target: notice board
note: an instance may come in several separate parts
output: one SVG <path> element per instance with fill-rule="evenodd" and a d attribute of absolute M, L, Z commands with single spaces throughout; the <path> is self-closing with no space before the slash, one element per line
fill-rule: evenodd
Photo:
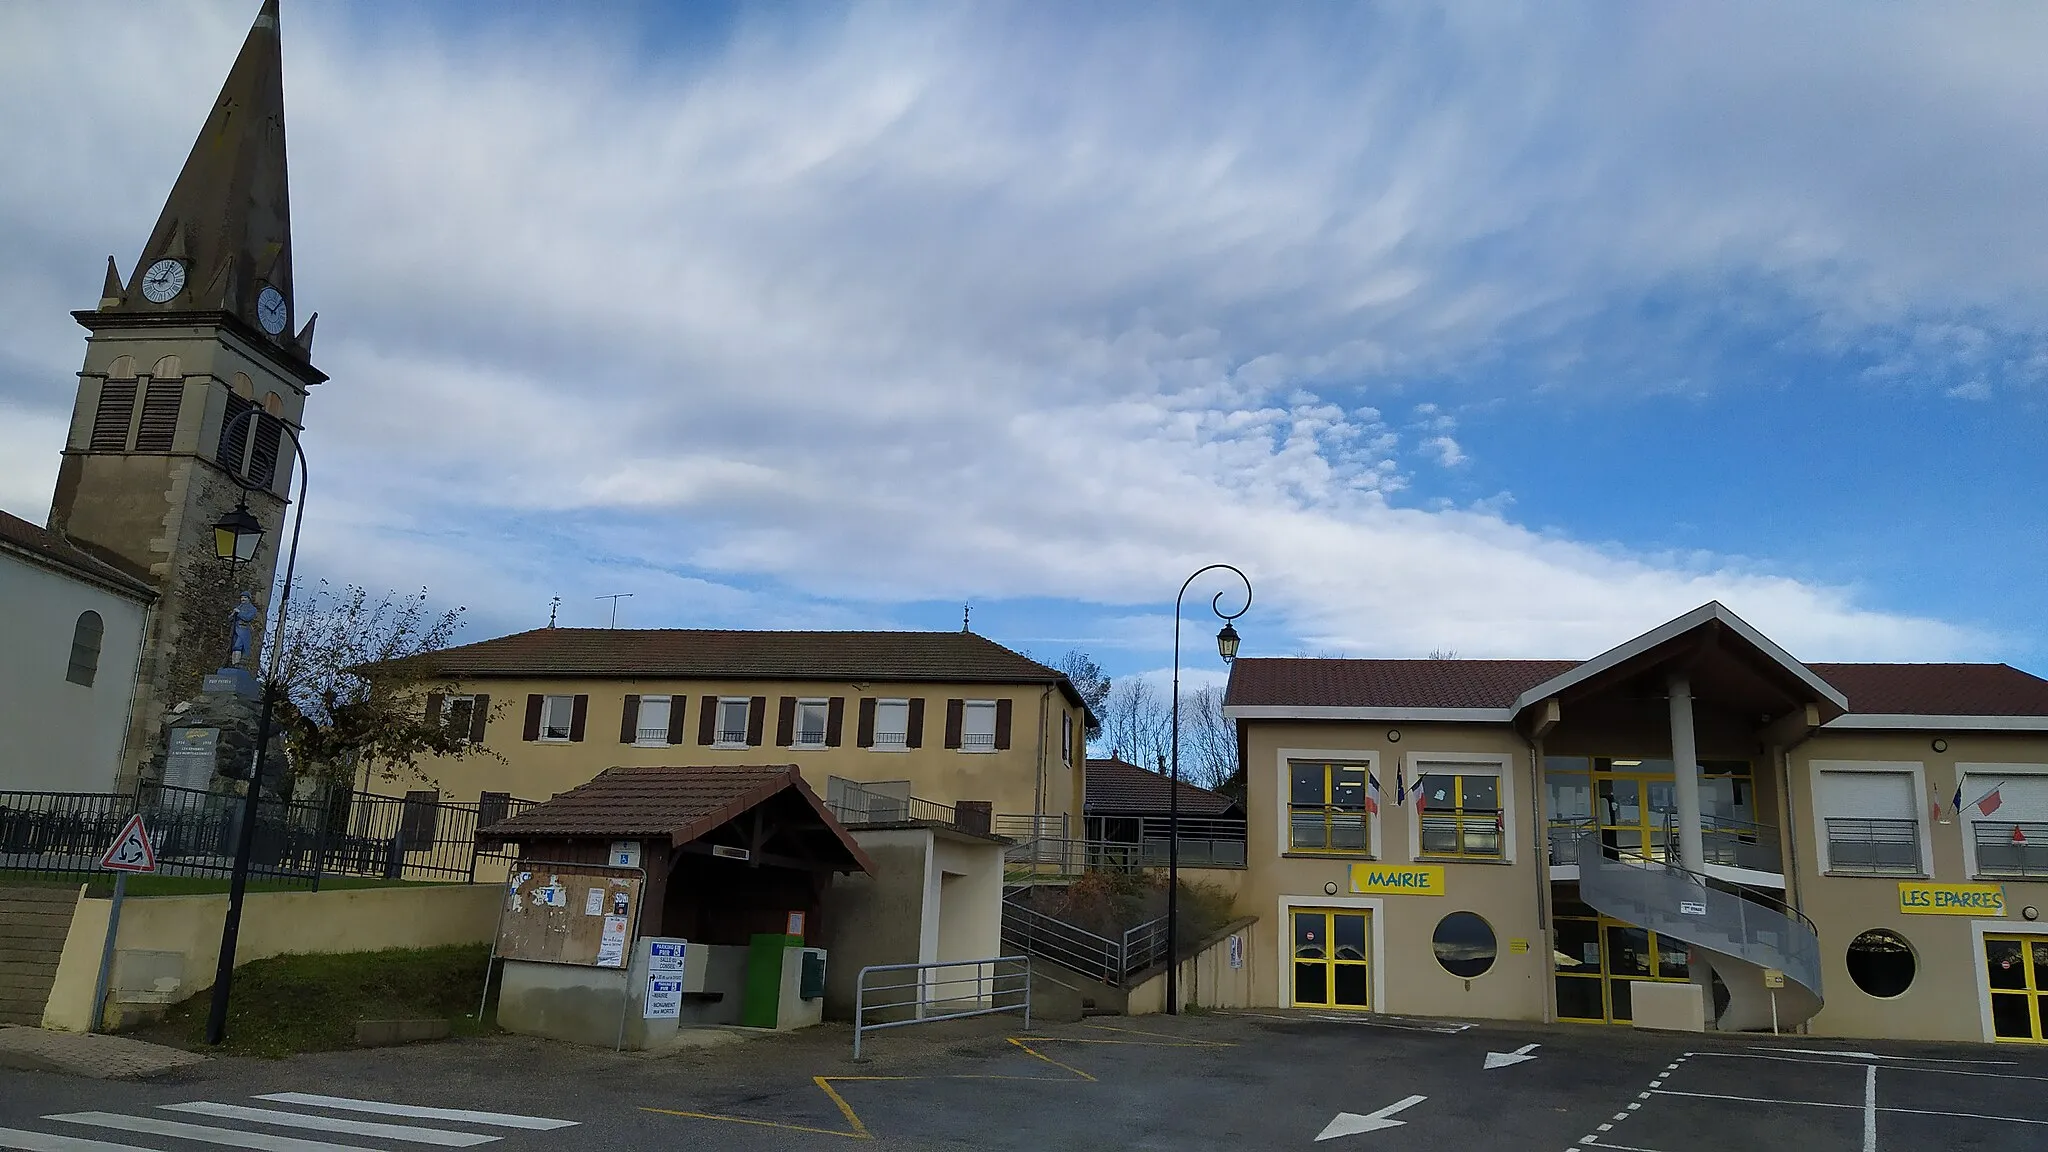
<path fill-rule="evenodd" d="M 589 864 L 557 864 L 521 861 L 511 871 L 495 949 L 500 958 L 614 968 L 626 968 L 638 923 L 644 878 L 639 869 L 618 869 Z"/>

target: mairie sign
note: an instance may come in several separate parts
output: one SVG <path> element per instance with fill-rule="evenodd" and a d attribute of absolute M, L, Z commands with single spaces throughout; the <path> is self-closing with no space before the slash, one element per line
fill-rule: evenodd
<path fill-rule="evenodd" d="M 1900 909 L 1904 914 L 1935 914 L 2001 917 L 2007 914 L 2002 886 L 1994 884 L 1948 884 L 1924 882 L 1903 881 L 1898 884 Z"/>
<path fill-rule="evenodd" d="M 1439 865 L 1397 865 L 1353 864 L 1350 870 L 1351 892 L 1365 894 L 1404 894 L 1442 897 L 1446 894 L 1444 867 Z"/>

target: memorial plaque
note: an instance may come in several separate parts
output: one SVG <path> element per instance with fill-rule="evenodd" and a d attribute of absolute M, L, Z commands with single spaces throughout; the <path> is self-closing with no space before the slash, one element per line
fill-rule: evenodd
<path fill-rule="evenodd" d="M 164 778 L 164 783 L 170 786 L 204 791 L 209 789 L 216 771 L 220 729 L 213 727 L 186 727 L 171 729 Z"/>

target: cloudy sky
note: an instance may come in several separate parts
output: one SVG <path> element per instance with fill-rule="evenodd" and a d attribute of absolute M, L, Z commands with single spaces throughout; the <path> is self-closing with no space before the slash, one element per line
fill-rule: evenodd
<path fill-rule="evenodd" d="M 1200 564 L 1232 561 L 1257 582 L 1247 654 L 1587 656 L 1715 597 L 1807 659 L 2000 659 L 2048 673 L 2048 194 L 2048 6 L 1887 4 L 1416 5 L 1034 4 L 433 5 L 287 3 L 283 17 L 299 313 L 321 313 L 305 448 L 314 464 L 303 568 L 338 581 L 417 588 L 470 607 L 469 639 L 541 624 L 558 594 L 565 624 L 602 624 L 617 592 L 622 625 L 953 628 L 970 600 L 977 630 L 1045 657 L 1081 646 L 1118 674 L 1159 668 L 1170 653 L 1172 595 Z M 127 273 L 257 6 L 232 4 L 0 4 L 0 238 L 0 508 L 44 517 L 84 337 L 66 313 L 94 303 L 109 252 Z M 1192 605 L 1198 665 L 1213 628 Z"/>

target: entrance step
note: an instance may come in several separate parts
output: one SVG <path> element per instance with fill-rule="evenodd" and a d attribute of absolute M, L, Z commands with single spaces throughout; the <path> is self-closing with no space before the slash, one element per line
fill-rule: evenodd
<path fill-rule="evenodd" d="M 78 899 L 78 888 L 69 885 L 0 889 L 0 1025 L 40 1026 Z"/>

